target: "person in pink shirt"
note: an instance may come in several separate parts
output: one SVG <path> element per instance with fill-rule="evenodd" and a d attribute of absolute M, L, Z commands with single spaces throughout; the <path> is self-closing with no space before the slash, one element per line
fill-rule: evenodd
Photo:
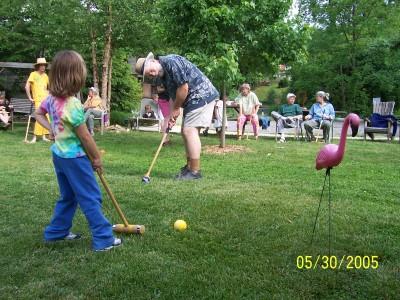
<path fill-rule="evenodd" d="M 156 92 L 152 94 L 153 101 L 157 103 L 161 112 L 163 116 L 164 120 L 161 126 L 161 133 L 165 133 L 168 127 L 168 124 L 170 116 L 171 106 L 170 97 L 164 86 L 162 84 L 155 86 Z M 170 138 L 168 134 L 163 144 L 165 146 L 170 144 Z"/>

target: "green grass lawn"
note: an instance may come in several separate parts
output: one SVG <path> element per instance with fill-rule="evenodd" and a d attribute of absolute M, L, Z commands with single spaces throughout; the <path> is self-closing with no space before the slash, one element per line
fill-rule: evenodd
<path fill-rule="evenodd" d="M 237 141 L 228 138 L 227 145 L 238 144 L 247 146 L 251 152 L 221 155 L 207 154 L 202 157 L 203 180 L 192 182 L 178 182 L 171 179 L 185 162 L 181 136 L 173 136 L 173 145 L 162 150 L 153 172 L 151 185 L 142 185 L 141 180 L 160 141 L 160 134 L 139 132 L 96 135 L 99 148 L 105 149 L 104 162 L 107 180 L 131 223 L 145 224 L 147 230 L 144 236 L 126 236 L 122 247 L 107 253 L 94 253 L 91 249 L 87 223 L 81 212 L 76 215 L 73 231 L 84 233 L 84 238 L 78 241 L 45 244 L 42 239 L 42 233 L 51 216 L 58 190 L 48 145 L 42 142 L 32 145 L 22 144 L 24 129 L 20 126 L 14 131 L 0 132 L 0 139 L 2 156 L 0 206 L 1 215 L 0 222 L 0 299 L 286 299 L 398 299 L 400 292 L 400 145 L 396 142 L 391 144 L 375 142 L 349 141 L 343 164 L 332 171 L 332 254 L 340 257 L 344 255 L 379 256 L 379 269 L 350 269 L 324 270 L 320 267 L 310 270 L 296 268 L 296 258 L 301 255 L 328 255 L 327 199 L 323 203 L 314 246 L 310 245 L 311 233 L 324 175 L 323 171 L 317 172 L 314 167 L 315 156 L 322 144 L 290 141 L 282 146 L 269 139 Z M 120 222 L 108 198 L 104 193 L 104 212 L 114 222 Z M 172 227 L 175 219 L 185 219 L 189 229 L 184 233 L 175 232 Z M 217 144 L 216 137 L 201 138 L 204 146 Z"/>

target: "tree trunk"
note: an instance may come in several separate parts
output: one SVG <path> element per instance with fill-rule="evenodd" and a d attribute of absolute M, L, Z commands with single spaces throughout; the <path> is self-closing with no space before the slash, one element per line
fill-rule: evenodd
<path fill-rule="evenodd" d="M 110 54 L 109 68 L 108 71 L 108 79 L 107 96 L 107 105 L 106 107 L 108 112 L 110 112 L 111 91 L 112 83 L 112 55 Z"/>
<path fill-rule="evenodd" d="M 225 137 L 226 119 L 226 86 L 224 82 L 223 84 L 223 106 L 222 123 L 221 133 L 220 144 L 220 148 L 224 148 L 225 146 Z"/>
<path fill-rule="evenodd" d="M 91 32 L 91 37 L 92 41 L 91 46 L 92 62 L 93 74 L 93 82 L 94 86 L 98 91 L 99 86 L 98 69 L 96 53 L 96 34 L 92 27 Z"/>
<path fill-rule="evenodd" d="M 101 97 L 103 101 L 103 105 L 107 108 L 107 98 L 108 92 L 107 94 L 108 84 L 109 67 L 110 61 L 111 47 L 112 29 L 112 9 L 111 4 L 109 4 L 108 11 L 108 22 L 107 26 L 108 26 L 106 33 L 105 40 L 105 44 L 103 57 L 102 74 L 102 82 Z"/>

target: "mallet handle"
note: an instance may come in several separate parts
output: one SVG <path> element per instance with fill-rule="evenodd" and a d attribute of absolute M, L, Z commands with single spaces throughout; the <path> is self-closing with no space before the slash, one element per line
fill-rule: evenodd
<path fill-rule="evenodd" d="M 126 228 L 129 224 L 118 203 L 115 198 L 104 177 L 100 170 L 99 172 L 99 170 L 96 171 L 107 193 L 112 201 L 113 204 L 118 213 L 122 220 Z"/>
<path fill-rule="evenodd" d="M 169 131 L 168 129 L 163 135 L 162 139 L 155 155 L 147 172 L 144 176 L 149 177 L 149 176 L 154 165 L 162 148 Z"/>
<path fill-rule="evenodd" d="M 26 131 L 24 142 L 27 142 L 29 127 L 30 127 L 31 115 L 29 115 L 28 120 Z"/>
<path fill-rule="evenodd" d="M 28 135 L 30 124 L 31 118 L 33 111 L 34 103 L 32 102 L 31 104 L 30 111 L 29 115 L 28 120 L 26 131 L 25 138 L 24 142 L 27 142 Z"/>

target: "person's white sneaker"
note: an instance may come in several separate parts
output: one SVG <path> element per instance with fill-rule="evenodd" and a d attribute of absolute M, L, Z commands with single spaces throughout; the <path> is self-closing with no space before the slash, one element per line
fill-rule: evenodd
<path fill-rule="evenodd" d="M 36 143 L 36 136 L 34 136 L 31 141 L 26 142 L 29 144 L 33 144 Z"/>
<path fill-rule="evenodd" d="M 107 247 L 100 249 L 94 250 L 97 252 L 103 252 L 108 251 L 112 249 L 121 245 L 122 245 L 122 239 L 116 238 L 114 238 L 114 240 L 113 244 Z"/>

